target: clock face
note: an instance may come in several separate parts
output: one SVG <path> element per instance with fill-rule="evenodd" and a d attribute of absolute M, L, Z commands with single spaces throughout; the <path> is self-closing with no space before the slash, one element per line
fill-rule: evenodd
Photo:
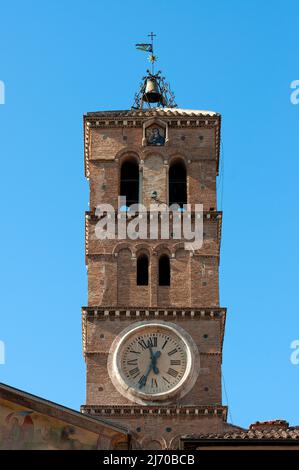
<path fill-rule="evenodd" d="M 187 338 L 182 334 L 182 330 L 173 325 L 158 323 L 151 323 L 147 322 L 130 328 L 120 338 L 113 354 L 113 367 L 118 383 L 123 391 L 127 392 L 131 395 L 143 398 L 147 400 L 157 400 L 166 399 L 175 394 L 183 387 L 190 374 L 192 368 L 193 358 L 192 352 Z"/>

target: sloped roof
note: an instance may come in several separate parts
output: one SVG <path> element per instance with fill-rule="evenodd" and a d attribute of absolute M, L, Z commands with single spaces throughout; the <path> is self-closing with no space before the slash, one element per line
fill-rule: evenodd
<path fill-rule="evenodd" d="M 259 431 L 257 430 L 252 430 L 241 432 L 226 433 L 222 434 L 190 435 L 183 436 L 183 439 L 206 439 L 228 439 L 232 440 L 237 439 L 294 439 L 299 440 L 299 429 L 296 427 L 286 429 L 274 429 L 266 431 L 266 430 Z"/>
<path fill-rule="evenodd" d="M 237 430 L 225 432 L 225 433 L 196 434 L 182 436 L 182 439 L 187 440 L 289 440 L 287 439 L 295 440 L 299 440 L 299 427 L 297 426 L 289 427 L 289 423 L 283 420 L 273 420 L 275 421 L 257 422 L 251 425 L 248 430 Z"/>
<path fill-rule="evenodd" d="M 76 425 L 93 432 L 98 433 L 104 432 L 105 433 L 120 433 L 129 436 L 129 431 L 125 426 L 117 425 L 101 418 L 100 419 L 85 415 L 77 411 L 23 391 L 2 383 L 0 383 L 0 398 L 29 408 L 38 412 L 54 418 L 63 420 L 71 424 Z"/>
<path fill-rule="evenodd" d="M 220 114 L 213 111 L 205 110 L 186 109 L 180 108 L 158 108 L 136 109 L 133 108 L 129 110 L 115 110 L 105 111 L 89 112 L 84 115 L 89 116 L 109 116 L 109 115 L 125 117 L 144 117 L 148 116 L 175 117 L 181 116 L 190 117 L 213 117 L 220 116 Z"/>

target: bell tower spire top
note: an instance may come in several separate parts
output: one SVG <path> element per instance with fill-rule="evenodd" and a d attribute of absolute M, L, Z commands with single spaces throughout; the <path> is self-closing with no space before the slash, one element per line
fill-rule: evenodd
<path fill-rule="evenodd" d="M 154 37 L 156 37 L 156 33 L 155 35 L 152 31 L 148 36 L 151 40 L 151 47 L 152 51 L 150 56 L 149 57 L 150 63 L 151 61 L 152 69 L 152 74 L 154 74 L 154 65 L 157 58 L 154 54 Z"/>
<path fill-rule="evenodd" d="M 173 93 L 170 89 L 169 84 L 165 81 L 165 77 L 161 76 L 161 70 L 155 73 L 154 69 L 154 65 L 157 60 L 157 57 L 154 53 L 154 40 L 155 35 L 152 31 L 148 36 L 152 42 L 148 43 L 138 43 L 135 45 L 137 49 L 145 52 L 149 52 L 150 54 L 148 58 L 151 64 L 151 71 L 147 69 L 147 75 L 143 77 L 138 91 L 135 95 L 133 109 L 142 109 L 145 107 L 151 108 L 154 103 L 158 107 L 165 107 L 172 108 L 176 107 L 175 98 Z"/>

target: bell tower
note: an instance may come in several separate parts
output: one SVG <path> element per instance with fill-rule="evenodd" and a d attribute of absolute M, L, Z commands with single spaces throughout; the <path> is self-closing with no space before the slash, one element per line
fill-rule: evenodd
<path fill-rule="evenodd" d="M 131 433 L 133 447 L 145 449 L 177 449 L 181 435 L 224 432 L 231 426 L 226 423 L 227 408 L 221 404 L 221 368 L 226 309 L 219 305 L 218 274 L 222 213 L 217 210 L 216 193 L 216 179 L 218 172 L 221 116 L 216 112 L 176 108 L 172 94 L 160 72 L 155 74 L 153 70 L 144 77 L 133 107 L 129 110 L 89 112 L 84 117 L 85 173 L 90 185 L 90 207 L 85 217 L 85 242 L 88 279 L 88 303 L 82 310 L 83 350 L 86 363 L 86 404 L 80 409 L 83 413 L 109 420 L 128 427 Z M 143 217 L 148 223 L 155 217 L 150 208 L 156 204 L 177 205 L 177 212 L 183 217 L 185 204 L 190 204 L 192 217 L 195 204 L 203 204 L 203 244 L 192 250 L 186 248 L 186 239 L 174 235 L 174 223 L 170 216 L 169 238 L 151 237 L 148 228 L 145 236 L 137 238 L 129 235 L 128 226 Z M 105 217 L 117 226 L 114 238 L 98 236 Z M 109 204 L 115 211 L 108 214 L 99 210 L 99 204 Z M 141 214 L 131 213 L 132 206 L 139 203 L 145 206 Z M 150 44 L 140 44 L 147 50 L 153 54 Z M 157 217 L 160 234 L 163 216 Z M 125 236 L 118 236 L 125 226 Z"/>

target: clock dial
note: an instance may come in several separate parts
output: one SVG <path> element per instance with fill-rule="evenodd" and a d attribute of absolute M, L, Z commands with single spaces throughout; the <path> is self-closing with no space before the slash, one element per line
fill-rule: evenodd
<path fill-rule="evenodd" d="M 129 386 L 140 392 L 154 395 L 158 393 L 166 392 L 176 386 L 182 379 L 186 370 L 187 362 L 187 358 L 186 347 L 180 338 L 167 332 L 153 330 L 148 332 L 146 327 L 145 330 L 134 334 L 125 345 L 122 351 L 121 358 L 121 370 L 123 378 Z"/>
<path fill-rule="evenodd" d="M 167 399 L 181 390 L 189 377 L 193 366 L 193 356 L 188 339 L 188 335 L 175 325 L 145 322 L 137 325 L 133 325 L 124 332 L 116 342 L 112 355 L 113 380 L 122 393 L 153 401 Z"/>

